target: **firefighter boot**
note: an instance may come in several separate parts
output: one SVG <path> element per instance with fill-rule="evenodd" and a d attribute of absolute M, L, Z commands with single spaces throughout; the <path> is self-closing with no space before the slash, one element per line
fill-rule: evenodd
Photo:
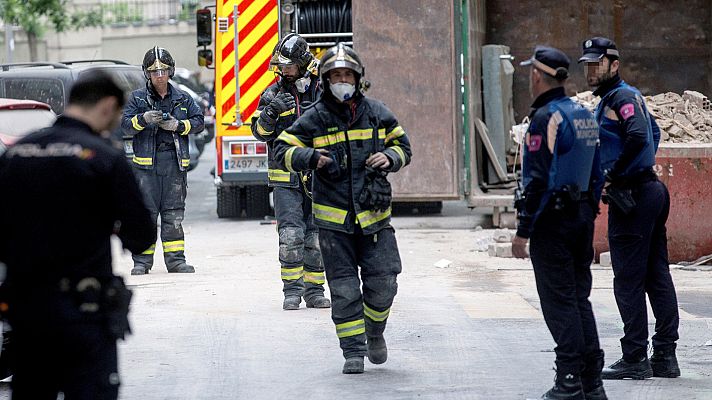
<path fill-rule="evenodd" d="M 384 364 L 387 360 L 387 348 L 385 340 L 382 334 L 378 336 L 367 336 L 367 353 L 369 361 L 373 364 Z"/>
<path fill-rule="evenodd" d="M 360 374 L 364 372 L 364 361 L 363 357 L 348 357 L 345 361 L 342 371 L 343 374 Z"/>
<path fill-rule="evenodd" d="M 675 352 L 676 344 L 670 345 L 672 346 L 662 348 L 658 347 L 654 348 L 653 354 L 650 358 L 650 362 L 653 372 L 653 377 L 676 378 L 680 376 L 680 371 Z"/>
<path fill-rule="evenodd" d="M 283 302 L 283 310 L 298 310 L 300 306 L 301 301 L 301 297 L 300 296 L 296 296 L 290 295 L 292 296 L 285 296 L 285 298 Z"/>
<path fill-rule="evenodd" d="M 142 266 L 136 265 L 132 268 L 131 273 L 131 275 L 143 275 L 148 274 L 150 269 L 144 267 Z"/>
<path fill-rule="evenodd" d="M 306 307 L 309 308 L 330 308 L 331 304 L 330 300 L 322 295 L 317 295 L 305 300 Z"/>
<path fill-rule="evenodd" d="M 542 395 L 541 399 L 546 400 L 582 400 L 586 399 L 583 392 L 580 376 L 570 373 L 564 373 L 557 371 L 554 386 L 548 391 Z"/>
<path fill-rule="evenodd" d="M 653 372 L 650 361 L 645 353 L 636 360 L 629 361 L 623 358 L 620 359 L 614 363 L 609 367 L 603 368 L 601 375 L 603 379 L 607 379 L 611 380 L 616 379 L 631 379 L 640 380 L 653 377 Z"/>
<path fill-rule="evenodd" d="M 190 265 L 184 263 L 172 268 L 168 269 L 169 274 L 170 273 L 194 273 L 195 271 L 194 267 Z"/>
<path fill-rule="evenodd" d="M 581 374 L 582 388 L 583 388 L 586 400 L 607 400 L 607 396 L 604 389 L 601 377 L 601 372 L 603 367 L 604 359 L 603 351 L 599 350 L 593 354 L 585 357 L 583 370 Z"/>

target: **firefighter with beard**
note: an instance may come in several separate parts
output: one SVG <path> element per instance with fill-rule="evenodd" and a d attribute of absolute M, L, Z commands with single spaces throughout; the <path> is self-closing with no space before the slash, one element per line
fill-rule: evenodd
<path fill-rule="evenodd" d="M 381 102 L 365 97 L 360 89 L 365 70 L 356 52 L 342 43 L 329 49 L 322 58 L 319 69 L 320 81 L 324 89 L 321 99 L 275 140 L 276 158 L 291 171 L 314 170 L 313 207 L 315 222 L 319 227 L 319 240 L 332 299 L 332 318 L 345 360 L 342 372 L 346 374 L 364 373 L 364 355 L 375 365 L 387 361 L 387 346 L 383 335 L 397 289 L 397 276 L 402 270 L 394 229 L 390 224 L 391 206 L 391 189 L 385 175 L 399 170 L 411 162 L 411 149 L 408 137 L 391 111 Z"/>
<path fill-rule="evenodd" d="M 310 171 L 298 173 L 287 171 L 275 160 L 273 148 L 274 140 L 301 115 L 306 107 L 316 101 L 321 92 L 316 71 L 318 63 L 310 52 L 307 42 L 297 34 L 289 34 L 282 39 L 275 48 L 270 64 L 275 73 L 279 76 L 277 82 L 268 87 L 261 95 L 257 111 L 252 117 L 251 130 L 256 138 L 267 143 L 269 147 L 268 181 L 273 190 L 274 202 L 279 238 L 279 257 L 284 297 L 283 310 L 298 310 L 303 296 L 307 308 L 329 308 L 332 302 L 324 296 L 324 270 L 318 240 L 318 230 L 313 220 L 310 194 L 311 186 Z"/>
<path fill-rule="evenodd" d="M 187 169 L 189 165 L 189 134 L 197 134 L 204 129 L 204 115 L 191 96 L 168 83 L 175 70 L 175 61 L 166 49 L 156 46 L 145 53 L 142 69 L 147 80 L 146 86 L 131 93 L 123 114 L 122 127 L 124 132 L 133 137 L 133 160 L 134 170 L 154 222 L 161 216 L 160 234 L 166 268 L 170 273 L 194 273 L 195 268 L 185 262 L 183 223 L 187 190 Z M 134 266 L 131 275 L 146 275 L 152 269 L 155 244 L 141 254 L 133 254 Z"/>

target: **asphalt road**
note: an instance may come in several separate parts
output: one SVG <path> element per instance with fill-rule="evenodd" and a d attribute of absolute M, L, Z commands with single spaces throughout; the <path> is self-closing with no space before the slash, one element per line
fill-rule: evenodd
<path fill-rule="evenodd" d="M 527 261 L 491 258 L 486 253 L 474 251 L 476 242 L 493 232 L 474 228 L 488 222 L 482 211 L 469 211 L 460 203 L 447 203 L 443 215 L 428 217 L 397 217 L 394 221 L 404 266 L 385 336 L 389 346 L 389 362 L 377 366 L 367 363 L 364 375 L 341 375 L 343 361 L 329 310 L 304 309 L 283 312 L 275 225 L 261 225 L 257 220 L 220 220 L 215 213 L 215 192 L 209 172 L 213 154 L 207 149 L 198 168 L 189 174 L 189 195 L 185 224 L 188 261 L 196 266 L 196 274 L 167 274 L 160 259 L 150 275 L 126 277 L 135 294 L 131 314 L 134 334 L 120 344 L 121 398 L 126 399 L 379 399 L 516 399 L 537 398 L 553 384 L 553 343 L 541 316 L 530 265 Z M 683 374 L 681 378 L 605 382 L 610 399 L 712 399 L 712 278 L 711 272 L 674 270 L 682 316 L 678 353 Z M 622 328 L 613 297 L 610 269 L 594 265 L 593 300 L 607 363 L 619 358 L 618 342 Z M 115 270 L 125 276 L 131 268 L 130 257 L 115 244 Z M 7 398 L 6 387 L 0 398 Z"/>

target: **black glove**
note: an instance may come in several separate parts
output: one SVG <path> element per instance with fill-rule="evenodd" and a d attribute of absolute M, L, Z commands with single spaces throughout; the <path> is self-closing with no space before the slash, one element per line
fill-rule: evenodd
<path fill-rule="evenodd" d="M 277 94 L 265 109 L 265 111 L 270 118 L 275 119 L 281 114 L 296 107 L 296 102 L 294 98 L 290 93 L 282 92 Z"/>
<path fill-rule="evenodd" d="M 391 193 L 391 186 L 387 179 L 387 172 L 379 169 L 374 169 L 370 167 L 366 167 L 366 175 L 364 187 L 359 198 L 359 202 L 363 208 L 379 211 L 385 211 L 390 207 L 392 198 Z"/>

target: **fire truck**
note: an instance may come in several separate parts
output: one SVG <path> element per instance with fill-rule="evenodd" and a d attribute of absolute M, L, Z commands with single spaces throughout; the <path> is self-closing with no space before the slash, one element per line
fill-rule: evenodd
<path fill-rule="evenodd" d="M 365 79 L 372 83 L 368 95 L 385 102 L 411 137 L 414 155 L 412 165 L 390 178 L 394 192 L 394 213 L 400 207 L 425 212 L 439 211 L 443 200 L 466 200 L 469 207 L 493 207 L 494 225 L 501 225 L 500 214 L 512 205 L 515 185 L 509 131 L 514 122 L 512 106 L 512 67 L 507 46 L 483 47 L 482 9 L 473 9 L 469 0 L 387 0 L 217 0 L 217 5 L 198 10 L 196 16 L 199 64 L 215 70 L 217 212 L 219 217 L 261 217 L 270 213 L 269 190 L 267 186 L 267 147 L 252 136 L 249 124 L 262 92 L 276 79 L 269 67 L 271 53 L 281 37 L 293 31 L 304 37 L 315 55 L 339 42 L 354 46 L 365 65 Z"/>

